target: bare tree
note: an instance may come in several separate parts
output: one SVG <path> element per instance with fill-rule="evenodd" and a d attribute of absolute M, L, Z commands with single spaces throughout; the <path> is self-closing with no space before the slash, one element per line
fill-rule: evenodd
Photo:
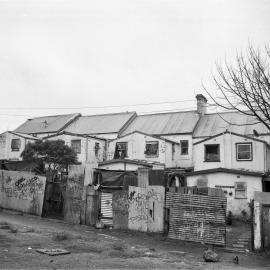
<path fill-rule="evenodd" d="M 255 122 L 250 124 L 262 123 L 270 131 L 270 71 L 269 67 L 270 61 L 270 52 L 269 47 L 266 47 L 262 50 L 256 49 L 252 46 L 250 46 L 245 54 L 241 53 L 237 55 L 234 64 L 229 64 L 225 61 L 225 65 L 217 64 L 216 67 L 217 73 L 213 77 L 214 84 L 217 88 L 218 95 L 214 96 L 204 87 L 208 94 L 217 106 L 230 111 L 233 110 L 249 116 L 254 116 Z"/>

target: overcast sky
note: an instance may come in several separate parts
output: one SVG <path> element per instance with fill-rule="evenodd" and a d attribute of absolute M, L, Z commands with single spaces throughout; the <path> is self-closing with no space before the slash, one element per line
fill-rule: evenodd
<path fill-rule="evenodd" d="M 36 0 L 0 0 L 0 84 L 1 94 L 0 117 L 0 131 L 12 130 L 28 118 L 34 116 L 80 112 L 85 115 L 91 114 L 133 110 L 144 112 L 177 109 L 194 109 L 195 101 L 160 105 L 98 109 L 81 109 L 47 110 L 44 108 L 65 108 L 102 106 L 188 100 L 195 98 L 195 94 L 202 92 L 202 82 L 207 84 L 214 69 L 216 60 L 233 59 L 237 51 L 247 48 L 249 42 L 256 46 L 263 46 L 270 43 L 270 0 L 264 0 L 151 0 Z M 25 111 L 18 108 L 30 108 Z"/>

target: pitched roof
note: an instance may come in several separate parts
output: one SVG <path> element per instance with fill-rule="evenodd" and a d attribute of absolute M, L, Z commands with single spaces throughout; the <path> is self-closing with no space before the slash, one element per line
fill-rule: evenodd
<path fill-rule="evenodd" d="M 7 131 L 10 133 L 23 138 L 31 140 L 39 140 L 39 138 L 26 134 L 15 132 Z"/>
<path fill-rule="evenodd" d="M 74 114 L 58 115 L 39 117 L 31 119 L 29 119 L 24 123 L 16 129 L 13 131 L 16 132 L 30 134 L 51 133 L 58 132 L 62 130 L 63 129 L 75 119 L 79 116 L 81 115 L 77 113 Z"/>
<path fill-rule="evenodd" d="M 266 141 L 259 139 L 249 136 L 236 133 L 228 131 L 227 129 L 225 132 L 214 135 L 201 140 L 194 143 L 192 144 L 195 145 L 196 145 L 207 141 L 217 137 L 222 136 L 226 134 L 229 134 L 240 137 L 251 140 L 263 143 L 267 145 L 268 145 Z"/>
<path fill-rule="evenodd" d="M 216 168 L 210 169 L 202 170 L 186 173 L 185 176 L 189 176 L 205 174 L 218 173 L 224 173 L 237 174 L 244 175 L 255 176 L 262 177 L 263 175 L 263 173 L 259 172 L 244 170 L 235 169 L 231 169 L 219 167 L 220 168 Z"/>
<path fill-rule="evenodd" d="M 105 161 L 98 163 L 98 166 L 108 165 L 118 163 L 124 163 L 129 164 L 142 165 L 148 167 L 153 167 L 153 165 L 165 165 L 164 163 L 156 162 L 150 162 L 145 160 L 129 159 L 123 158 L 125 159 L 114 159 L 106 161 Z"/>
<path fill-rule="evenodd" d="M 82 134 L 78 134 L 65 131 L 61 131 L 61 132 L 44 137 L 43 136 L 43 140 L 45 140 L 51 138 L 57 137 L 63 135 L 75 136 L 76 137 L 91 138 L 97 140 L 107 141 L 106 140 L 106 139 L 95 136 L 93 136 Z"/>
<path fill-rule="evenodd" d="M 166 113 L 152 114 L 140 115 L 135 118 L 130 124 L 121 134 L 121 136 L 131 133 L 135 131 L 139 131 L 143 132 L 147 134 L 156 135 L 184 134 L 188 133 L 192 133 L 195 126 L 199 118 L 199 114 L 195 111 L 184 111 L 180 112 L 174 112 Z"/>
<path fill-rule="evenodd" d="M 254 117 L 239 113 L 240 112 L 224 112 L 222 113 L 206 114 L 201 117 L 194 131 L 193 136 L 194 138 L 199 137 L 207 137 L 219 134 L 224 132 L 227 130 L 236 133 L 244 135 L 253 135 L 253 130 L 256 130 L 260 134 L 269 134 L 269 132 L 265 126 L 261 123 L 258 123 L 258 120 Z"/>
<path fill-rule="evenodd" d="M 122 135 L 115 139 L 110 140 L 112 141 L 117 140 L 124 137 L 131 135 L 135 133 L 141 134 L 142 135 L 151 137 L 157 139 L 162 140 L 166 142 L 173 143 L 171 144 L 176 144 L 180 145 L 180 143 L 172 140 L 170 140 L 161 136 L 157 136 L 148 134 L 140 131 L 135 130 L 134 132 L 133 130 L 133 132 Z"/>
<path fill-rule="evenodd" d="M 136 112 L 124 112 L 122 113 L 106 114 L 98 115 L 82 116 L 80 117 L 69 126 L 65 129 L 65 131 L 73 133 L 82 134 L 100 134 L 117 133 L 130 121 L 136 116 Z"/>

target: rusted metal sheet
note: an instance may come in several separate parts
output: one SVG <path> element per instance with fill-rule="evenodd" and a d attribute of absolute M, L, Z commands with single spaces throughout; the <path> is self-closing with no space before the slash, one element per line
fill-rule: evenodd
<path fill-rule="evenodd" d="M 108 193 L 102 192 L 101 195 L 101 220 L 104 224 L 109 225 L 113 225 L 113 220 L 112 203 L 112 193 Z"/>
<path fill-rule="evenodd" d="M 222 197 L 211 196 L 192 194 L 174 193 L 168 192 L 166 196 L 166 208 L 169 209 L 169 229 L 168 238 L 198 242 L 203 242 L 208 244 L 225 245 L 226 231 L 226 198 Z"/>
<path fill-rule="evenodd" d="M 121 135 L 122 136 L 130 133 L 136 131 L 140 131 L 149 134 L 156 135 L 175 134 L 192 133 L 195 126 L 199 118 L 199 114 L 195 111 L 188 112 L 180 112 L 162 113 L 156 114 L 140 115 L 136 117 L 128 127 Z"/>

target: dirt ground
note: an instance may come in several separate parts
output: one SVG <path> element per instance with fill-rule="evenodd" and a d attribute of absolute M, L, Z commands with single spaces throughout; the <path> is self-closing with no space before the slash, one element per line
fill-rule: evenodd
<path fill-rule="evenodd" d="M 270 269 L 270 257 L 268 253 L 261 254 L 249 253 L 245 254 L 230 253 L 221 248 L 215 248 L 221 259 L 219 263 L 208 263 L 204 262 L 202 256 L 206 246 L 195 243 L 170 240 L 161 235 L 124 231 L 106 229 L 98 230 L 94 228 L 82 225 L 71 225 L 59 220 L 48 219 L 27 215 L 20 215 L 15 213 L 4 211 L 0 211 L 0 269 L 37 269 Z M 71 254 L 55 256 L 49 256 L 45 254 L 40 254 L 35 250 L 44 248 L 59 248 L 66 249 Z M 239 258 L 239 265 L 235 264 L 232 259 L 237 255 Z"/>

